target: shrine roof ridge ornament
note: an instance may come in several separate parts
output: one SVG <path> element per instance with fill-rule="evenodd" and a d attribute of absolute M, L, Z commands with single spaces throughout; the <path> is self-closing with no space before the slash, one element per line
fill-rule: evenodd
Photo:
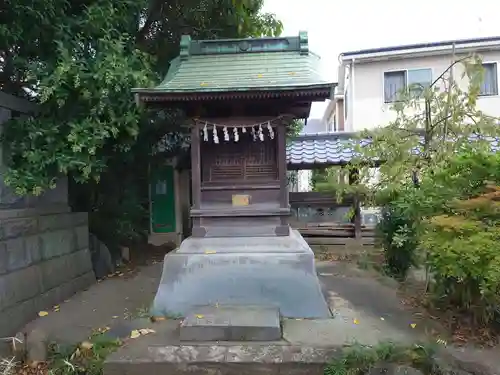
<path fill-rule="evenodd" d="M 181 60 L 185 60 L 192 56 L 200 55 L 253 53 L 268 52 L 298 52 L 303 55 L 309 54 L 308 35 L 306 31 L 300 31 L 298 36 L 294 37 L 274 37 L 252 38 L 228 39 L 204 40 L 192 40 L 189 35 L 182 35 L 180 43 L 180 54 Z"/>

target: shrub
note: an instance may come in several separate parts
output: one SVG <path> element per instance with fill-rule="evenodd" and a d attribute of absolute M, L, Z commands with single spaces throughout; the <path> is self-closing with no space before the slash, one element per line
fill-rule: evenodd
<path fill-rule="evenodd" d="M 433 217 L 426 221 L 426 226 L 421 238 L 421 246 L 426 249 L 428 256 L 427 261 L 434 275 L 435 283 L 432 288 L 433 296 L 447 306 L 470 315 L 476 324 L 483 325 L 490 324 L 500 303 L 500 186 L 489 186 L 484 193 L 472 198 L 458 200 L 450 204 L 451 212 L 447 214 Z"/>
<path fill-rule="evenodd" d="M 410 268 L 416 264 L 417 237 L 415 222 L 408 213 L 399 207 L 396 202 L 391 202 L 382 210 L 382 218 L 377 227 L 377 234 L 384 252 L 385 268 L 388 274 L 400 280 L 404 280 Z"/>

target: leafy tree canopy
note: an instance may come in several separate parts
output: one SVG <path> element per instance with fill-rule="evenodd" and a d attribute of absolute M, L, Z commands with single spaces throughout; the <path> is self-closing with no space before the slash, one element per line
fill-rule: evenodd
<path fill-rule="evenodd" d="M 130 89 L 134 87 L 147 87 L 158 81 L 168 70 L 169 61 L 178 54 L 178 42 L 182 33 L 188 33 L 197 39 L 225 38 L 281 34 L 282 24 L 271 14 L 260 13 L 264 0 L 174 0 L 82 0 L 78 1 L 56 0 L 7 0 L 0 15 L 0 89 L 15 95 L 29 97 L 40 103 L 40 114 L 36 118 L 16 120 L 8 124 L 4 136 L 10 168 L 5 181 L 15 187 L 18 194 L 37 193 L 54 184 L 58 175 L 70 173 L 78 180 L 98 179 L 112 156 L 121 151 L 129 151 L 140 133 L 150 128 L 159 129 L 165 134 L 166 123 L 176 122 L 173 113 L 154 115 L 140 112 L 134 104 Z"/>
<path fill-rule="evenodd" d="M 338 173 L 329 172 L 328 184 L 331 190 L 353 190 L 364 194 L 368 204 L 387 202 L 394 198 L 392 194 L 408 186 L 419 185 L 423 173 L 433 173 L 441 167 L 441 162 L 446 162 L 465 149 L 469 150 L 484 151 L 490 148 L 492 138 L 500 136 L 500 129 L 497 119 L 483 113 L 477 105 L 483 74 L 480 58 L 472 55 L 456 60 L 432 82 L 429 87 L 411 87 L 400 93 L 392 108 L 394 120 L 378 127 L 363 131 L 355 141 L 346 147 L 355 149 L 357 155 L 349 167 L 360 171 L 358 186 L 346 186 L 347 180 L 337 177 Z M 375 177 L 373 168 L 374 162 L 379 162 L 377 175 Z"/>

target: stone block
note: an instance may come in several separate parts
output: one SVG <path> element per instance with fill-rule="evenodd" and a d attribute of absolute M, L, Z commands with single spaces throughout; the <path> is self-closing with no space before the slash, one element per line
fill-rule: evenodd
<path fill-rule="evenodd" d="M 41 240 L 39 235 L 33 235 L 24 238 L 24 243 L 26 256 L 29 261 L 30 265 L 36 264 L 40 262 L 42 258 L 41 247 Z"/>
<path fill-rule="evenodd" d="M 73 271 L 70 264 L 68 255 L 48 260 L 40 264 L 41 275 L 42 283 L 42 291 L 44 292 L 54 288 L 68 280 L 73 279 Z"/>
<path fill-rule="evenodd" d="M 111 273 L 115 272 L 115 266 L 110 252 L 106 245 L 103 243 L 92 234 L 89 234 L 89 243 L 91 254 L 91 259 L 93 267 L 94 272 L 97 278 L 100 279 Z"/>
<path fill-rule="evenodd" d="M 38 217 L 38 228 L 39 232 L 53 231 L 66 228 L 71 227 L 71 219 L 72 213 L 62 213 L 60 214 L 46 215 L 42 215 Z"/>
<path fill-rule="evenodd" d="M 19 237 L 4 241 L 3 242 L 1 251 L 5 251 L 7 255 L 6 260 L 6 271 L 9 272 L 24 268 L 31 265 L 29 254 L 27 254 L 25 244 L 25 240 L 23 237 Z"/>
<path fill-rule="evenodd" d="M 24 217 L 26 218 L 6 219 L 0 221 L 0 240 L 2 240 L 35 234 L 36 234 L 37 230 L 37 219 L 34 217 Z"/>
<path fill-rule="evenodd" d="M 57 231 L 41 233 L 40 236 L 41 242 L 40 240 L 42 259 L 47 260 L 56 257 L 73 252 L 75 249 L 75 240 L 72 229 L 63 229 Z"/>
<path fill-rule="evenodd" d="M 39 262 L 41 258 L 39 243 L 39 239 L 37 235 L 15 238 L 3 241 L 0 242 L 0 274 L 13 271 L 33 265 Z"/>
<path fill-rule="evenodd" d="M 206 345 L 149 345 L 145 343 L 141 344 L 135 341 L 126 348 L 122 348 L 108 357 L 105 362 L 103 371 L 104 375 L 117 375 L 121 374 L 134 375 L 151 374 L 188 375 L 206 375 L 210 374 L 225 375 L 278 375 L 282 374 L 299 375 L 323 375 L 326 364 L 341 355 L 342 347 L 328 348 L 290 346 L 283 343 L 275 345 L 271 345 L 267 343 L 250 343 L 246 345 L 220 345 L 213 343 Z"/>
<path fill-rule="evenodd" d="M 277 341 L 281 339 L 281 331 L 279 310 L 275 307 L 253 306 L 205 306 L 192 311 L 183 321 L 180 327 L 180 339 L 184 341 Z"/>
<path fill-rule="evenodd" d="M 41 276 L 39 267 L 36 265 L 0 276 L 0 311 L 15 304 L 29 299 L 34 297 L 42 292 L 41 285 Z"/>
<path fill-rule="evenodd" d="M 71 262 L 73 262 L 74 268 L 74 273 L 75 277 L 81 275 L 90 271 L 92 271 L 92 266 L 90 250 L 88 248 L 82 249 L 72 254 L 72 258 Z"/>
<path fill-rule="evenodd" d="M 76 249 L 81 250 L 79 249 L 89 248 L 89 232 L 88 227 L 87 225 L 83 225 L 75 228 L 76 244 Z"/>

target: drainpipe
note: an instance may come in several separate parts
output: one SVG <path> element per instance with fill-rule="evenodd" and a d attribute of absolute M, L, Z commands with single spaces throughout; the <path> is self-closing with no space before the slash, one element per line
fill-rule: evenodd
<path fill-rule="evenodd" d="M 352 58 L 351 64 L 350 67 L 350 79 L 349 83 L 350 87 L 350 108 L 349 110 L 351 114 L 350 129 L 348 130 L 353 131 L 354 131 L 354 119 L 355 115 L 354 104 L 354 89 L 355 85 L 354 84 L 355 76 L 354 72 L 355 58 Z M 344 105 L 345 107 L 345 102 Z"/>

